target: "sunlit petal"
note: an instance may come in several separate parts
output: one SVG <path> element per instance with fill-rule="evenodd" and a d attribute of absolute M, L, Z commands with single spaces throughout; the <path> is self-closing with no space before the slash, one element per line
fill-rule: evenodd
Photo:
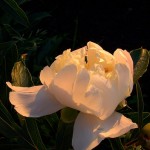
<path fill-rule="evenodd" d="M 83 112 L 90 113 L 95 115 L 101 119 L 103 120 L 110 116 L 114 111 L 120 102 L 126 98 L 129 94 L 128 87 L 129 89 L 129 81 L 128 83 L 129 77 L 129 72 L 128 67 L 127 67 L 123 64 L 120 64 L 116 65 L 116 76 L 112 79 L 108 79 L 103 76 L 101 76 L 98 74 L 93 74 L 90 79 L 90 77 L 87 71 L 82 72 L 78 80 L 78 75 L 74 85 L 73 99 L 75 103 L 76 103 L 78 107 L 77 109 Z M 123 81 L 128 81 L 126 82 Z"/>
<path fill-rule="evenodd" d="M 99 119 L 99 118 L 92 115 L 84 114 L 85 113 L 80 113 L 77 118 L 74 125 L 73 135 L 72 144 L 75 150 L 90 150 L 97 146 L 103 139 L 108 137 L 113 138 L 118 137 L 126 133 L 130 130 L 138 127 L 137 126 L 137 125 L 131 121 L 131 120 L 120 114 L 116 112 L 115 112 L 107 119 L 103 121 Z"/>
<path fill-rule="evenodd" d="M 123 52 L 127 59 L 127 61 L 130 67 L 132 75 L 133 75 L 133 61 L 131 57 L 130 53 L 125 50 Z"/>
<path fill-rule="evenodd" d="M 132 73 L 133 76 L 133 61 L 129 53 L 130 52 L 125 51 L 127 50 L 118 49 L 114 52 L 114 56 L 119 64 L 120 63 L 128 64 Z"/>
<path fill-rule="evenodd" d="M 93 42 L 89 41 L 87 44 L 88 49 L 92 49 L 95 48 L 93 49 L 103 50 L 103 48 L 97 44 Z"/>
<path fill-rule="evenodd" d="M 15 106 L 16 111 L 22 115 L 28 117 L 40 117 L 46 115 L 51 114 L 63 108 L 63 105 L 62 105 L 56 100 L 52 94 L 50 94 L 47 88 L 44 87 L 46 86 L 38 86 L 37 90 L 31 92 L 27 92 L 29 90 L 26 90 L 26 92 L 19 91 L 20 92 L 10 92 L 10 96 L 9 94 L 11 104 Z"/>
<path fill-rule="evenodd" d="M 102 130 L 101 133 L 99 135 L 104 138 L 110 137 L 111 138 L 115 138 L 120 136 L 126 133 L 130 130 L 136 128 L 138 128 L 137 124 L 132 122 L 131 119 L 130 119 L 119 113 L 115 112 L 109 117 L 109 118 L 103 121 L 102 120 L 101 129 Z"/>
<path fill-rule="evenodd" d="M 129 96 L 130 96 L 131 90 L 131 89 L 133 86 L 133 82 L 131 82 L 131 74 L 127 66 L 123 64 L 117 64 L 116 67 L 116 71 L 118 78 L 118 86 L 119 92 L 118 90 L 119 98 L 123 99 L 122 100 L 124 99 Z"/>
<path fill-rule="evenodd" d="M 86 102 L 86 98 L 85 100 L 84 95 L 88 87 L 89 81 L 90 81 L 90 77 L 88 71 L 86 69 L 82 69 L 78 74 L 75 81 L 73 91 L 73 95 L 72 93 L 73 100 L 75 104 L 76 105 L 72 108 L 74 108 L 83 112 L 87 113 L 91 113 L 90 108 L 89 110 L 90 105 L 88 108 L 85 104 Z"/>
<path fill-rule="evenodd" d="M 72 107 L 73 104 L 74 106 L 72 99 L 72 93 L 73 87 L 77 72 L 77 69 L 75 65 L 69 65 L 65 67 L 56 75 L 52 84 L 51 89 L 58 101 L 64 105 L 71 107 Z"/>
<path fill-rule="evenodd" d="M 128 90 L 132 91 L 133 87 L 133 61 L 129 53 L 130 52 L 125 51 L 127 50 L 117 49 L 114 53 L 114 57 L 116 58 L 117 62 L 117 63 L 121 63 L 124 64 L 129 68 L 130 72 L 130 81 L 129 79 L 130 89 Z"/>
<path fill-rule="evenodd" d="M 26 87 L 13 86 L 10 82 L 6 82 L 7 86 L 14 91 L 19 92 L 27 93 L 31 93 L 37 91 L 41 89 L 41 85 L 38 86 Z"/>
<path fill-rule="evenodd" d="M 49 86 L 51 82 L 54 77 L 55 73 L 56 72 L 52 71 L 50 67 L 47 66 L 45 67 L 44 68 L 40 73 L 40 79 L 42 84 Z"/>

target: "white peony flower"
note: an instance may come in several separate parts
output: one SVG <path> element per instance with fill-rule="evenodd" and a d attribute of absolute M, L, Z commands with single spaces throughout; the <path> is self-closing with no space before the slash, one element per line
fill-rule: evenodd
<path fill-rule="evenodd" d="M 51 114 L 65 107 L 69 107 L 80 111 L 75 121 L 74 127 L 73 134 L 72 144 L 75 150 L 90 150 L 98 145 L 103 139 L 108 137 L 113 138 L 120 136 L 126 133 L 131 129 L 137 128 L 137 125 L 127 118 L 121 114 L 115 111 L 116 107 L 130 95 L 132 91 L 133 87 L 133 62 L 131 57 L 129 53 L 125 50 L 117 49 L 113 55 L 108 52 L 104 50 L 98 45 L 92 42 L 88 42 L 86 46 L 71 52 L 70 48 L 69 50 L 64 51 L 62 55 L 57 56 L 55 60 L 50 67 L 46 66 L 40 73 L 40 79 L 43 85 L 31 87 L 20 87 L 12 86 L 11 83 L 7 82 L 7 85 L 13 90 L 10 94 L 10 102 L 14 105 L 17 112 L 24 116 L 29 117 L 40 117 L 46 115 Z"/>

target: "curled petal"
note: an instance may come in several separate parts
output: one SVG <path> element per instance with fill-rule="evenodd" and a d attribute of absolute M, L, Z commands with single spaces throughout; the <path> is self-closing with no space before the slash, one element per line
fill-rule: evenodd
<path fill-rule="evenodd" d="M 130 78 L 129 82 L 130 86 L 130 90 L 129 88 L 130 92 L 131 92 L 133 88 L 133 61 L 130 55 L 130 53 L 125 50 L 117 49 L 114 53 L 114 57 L 115 57 L 118 63 L 120 63 L 124 64 L 129 68 L 130 72 Z"/>
<path fill-rule="evenodd" d="M 103 48 L 97 44 L 93 42 L 89 41 L 87 44 L 88 49 L 94 49 L 103 50 Z"/>
<path fill-rule="evenodd" d="M 131 89 L 133 86 L 133 82 L 131 82 L 131 75 L 130 71 L 126 65 L 122 64 L 117 64 L 116 67 L 116 71 L 118 79 L 118 89 L 119 89 L 118 93 L 119 95 L 119 99 L 120 97 L 122 101 L 124 99 L 129 96 L 130 96 L 131 90 Z"/>
<path fill-rule="evenodd" d="M 134 123 L 129 119 L 119 113 L 115 112 L 107 119 L 102 121 L 99 118 L 95 116 L 82 113 L 79 114 L 75 122 L 74 126 L 73 135 L 72 144 L 75 150 L 90 150 L 97 146 L 103 139 L 108 137 L 113 138 L 118 137 L 126 133 L 132 129 L 137 128 L 137 125 Z"/>
<path fill-rule="evenodd" d="M 10 82 L 6 82 L 7 86 L 14 91 L 18 92 L 29 93 L 36 92 L 34 91 L 39 91 L 41 89 L 41 85 L 38 86 L 26 87 L 13 86 Z"/>
<path fill-rule="evenodd" d="M 130 55 L 130 53 L 125 50 L 119 49 L 117 49 L 114 53 L 114 57 L 116 58 L 117 62 L 121 63 L 128 64 L 131 72 L 133 76 L 133 61 Z"/>
<path fill-rule="evenodd" d="M 100 129 L 102 130 L 100 134 L 99 133 L 100 137 L 105 138 L 109 137 L 111 138 L 115 138 L 120 136 L 126 133 L 132 129 L 137 128 L 138 128 L 137 124 L 132 122 L 131 119 L 130 119 L 119 113 L 115 112 L 109 117 L 109 118 L 103 121 L 102 122 L 101 127 Z"/>
<path fill-rule="evenodd" d="M 44 68 L 40 73 L 40 78 L 41 82 L 43 85 L 47 85 L 49 87 L 50 84 L 55 74 L 55 72 L 51 70 L 51 68 L 47 66 L 45 67 Z"/>
<path fill-rule="evenodd" d="M 60 104 L 48 90 L 45 86 L 40 86 L 36 87 L 38 88 L 34 87 L 35 91 L 34 92 L 33 89 L 34 88 L 29 88 L 29 89 L 25 88 L 25 92 L 21 91 L 13 92 L 14 91 L 10 92 L 9 98 L 11 103 L 11 104 L 15 106 L 15 110 L 22 115 L 28 117 L 40 117 L 46 115 L 51 114 L 63 108 L 63 105 Z M 17 87 L 17 91 L 19 88 L 20 87 Z M 30 89 L 32 89 L 33 90 L 31 91 Z"/>
<path fill-rule="evenodd" d="M 123 52 L 124 56 L 125 55 L 127 59 L 127 61 L 129 65 L 132 75 L 133 75 L 133 61 L 131 57 L 130 53 L 125 50 Z"/>

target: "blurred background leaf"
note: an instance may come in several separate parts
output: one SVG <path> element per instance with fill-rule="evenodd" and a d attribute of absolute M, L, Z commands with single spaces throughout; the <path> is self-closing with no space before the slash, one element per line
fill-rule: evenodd
<path fill-rule="evenodd" d="M 15 0 L 1 0 L 0 3 L 1 8 L 8 13 L 19 23 L 27 27 L 29 26 L 29 21 L 27 16 L 26 15 L 26 14 L 19 6 L 16 2 Z"/>

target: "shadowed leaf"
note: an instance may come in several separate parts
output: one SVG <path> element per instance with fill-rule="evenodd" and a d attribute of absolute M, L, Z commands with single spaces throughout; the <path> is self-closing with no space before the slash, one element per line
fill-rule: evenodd
<path fill-rule="evenodd" d="M 138 82 L 137 81 L 136 86 L 137 97 L 137 101 L 138 115 L 138 123 L 139 131 L 141 131 L 143 123 L 143 118 L 144 104 L 142 93 L 141 88 Z"/>
<path fill-rule="evenodd" d="M 148 50 L 141 48 L 133 50 L 130 52 L 130 53 L 134 63 L 134 83 L 136 83 L 141 76 L 146 72 L 149 62 L 149 54 Z"/>
<path fill-rule="evenodd" d="M 19 23 L 27 27 L 29 26 L 29 23 L 28 18 L 25 13 L 14 0 L 0 0 L 0 5 L 2 9 L 8 13 Z"/>
<path fill-rule="evenodd" d="M 29 134 L 31 139 L 32 139 L 32 143 L 33 142 L 36 149 L 42 150 L 46 150 L 46 148 L 41 138 L 39 130 L 35 119 L 31 118 L 26 118 L 25 123 L 26 121 L 26 126 L 28 133 Z"/>

